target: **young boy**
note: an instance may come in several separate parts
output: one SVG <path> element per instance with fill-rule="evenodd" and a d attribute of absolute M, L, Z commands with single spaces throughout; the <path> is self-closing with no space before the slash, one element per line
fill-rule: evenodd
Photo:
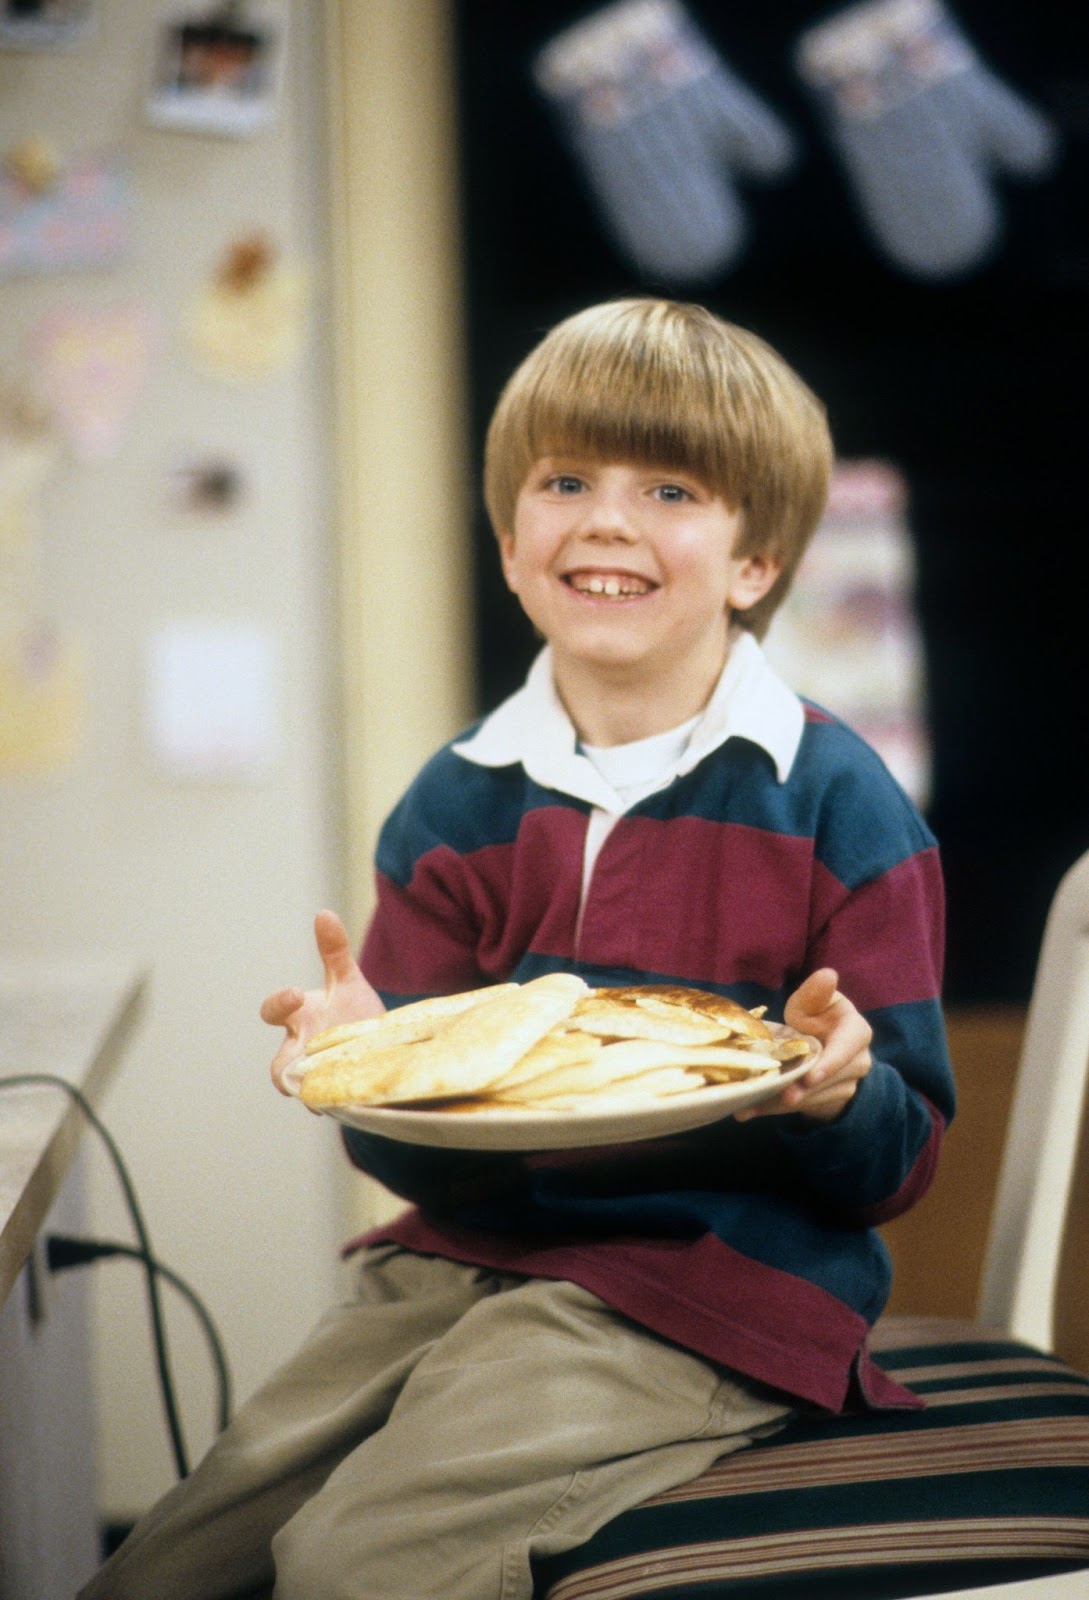
<path fill-rule="evenodd" d="M 567 969 L 598 985 L 668 982 L 721 991 L 820 1038 L 823 1052 L 807 1076 L 758 1109 L 683 1135 L 587 1150 L 519 1154 L 422 1149 L 348 1129 L 352 1159 L 413 1205 L 361 1244 L 358 1296 L 325 1319 L 301 1353 L 247 1405 L 193 1475 L 147 1516 L 85 1595 L 116 1600 L 188 1600 L 271 1594 L 289 1600 L 526 1600 L 532 1556 L 577 1545 L 611 1517 L 775 1428 L 796 1409 L 914 1404 L 868 1361 L 866 1333 L 888 1297 L 889 1260 L 873 1226 L 907 1208 L 927 1188 L 954 1100 L 939 1003 L 943 897 L 934 839 L 874 754 L 832 716 L 799 700 L 769 669 L 758 644 L 823 508 L 833 454 L 822 407 L 764 342 L 694 306 L 634 299 L 593 308 L 560 324 L 520 366 L 501 397 L 486 441 L 485 486 L 506 580 L 546 643 L 521 691 L 427 764 L 383 829 L 377 856 L 378 904 L 358 966 L 336 916 L 315 920 L 325 986 L 271 995 L 261 1015 L 287 1030 L 272 1075 L 289 1089 L 313 1032 L 422 996 Z"/>

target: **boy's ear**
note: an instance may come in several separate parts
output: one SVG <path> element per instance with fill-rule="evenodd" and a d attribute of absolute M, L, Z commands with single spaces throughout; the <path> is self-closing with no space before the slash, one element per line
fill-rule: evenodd
<path fill-rule="evenodd" d="M 732 610 L 741 611 L 748 610 L 768 593 L 782 572 L 782 562 L 776 557 L 765 554 L 758 554 L 736 560 L 729 590 L 729 602 Z"/>
<path fill-rule="evenodd" d="M 501 566 L 506 583 L 512 592 L 517 592 L 513 555 L 514 551 L 514 537 L 512 533 L 504 531 L 497 531 L 497 537 Z"/>

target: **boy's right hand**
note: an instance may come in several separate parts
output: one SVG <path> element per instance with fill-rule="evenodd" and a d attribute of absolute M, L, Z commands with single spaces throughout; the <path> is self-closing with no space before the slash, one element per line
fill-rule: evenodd
<path fill-rule="evenodd" d="M 362 974 L 353 954 L 344 924 L 336 914 L 325 909 L 317 914 L 314 924 L 315 939 L 324 971 L 324 987 L 306 991 L 296 987 L 281 989 L 265 999 L 260 1008 L 261 1019 L 271 1025 L 284 1027 L 287 1035 L 270 1065 L 274 1085 L 287 1096 L 296 1092 L 302 1075 L 300 1066 L 307 1041 L 328 1028 L 380 1014 L 385 1010 L 381 999 Z"/>

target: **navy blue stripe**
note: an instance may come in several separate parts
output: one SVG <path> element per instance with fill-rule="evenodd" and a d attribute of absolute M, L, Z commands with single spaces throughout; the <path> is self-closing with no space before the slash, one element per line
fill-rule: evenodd
<path fill-rule="evenodd" d="M 884 1349 L 875 1352 L 874 1359 L 887 1373 L 894 1374 L 912 1367 L 949 1365 L 1026 1358 L 1048 1362 L 1058 1376 L 1083 1382 L 1089 1393 L 1089 1376 L 1075 1372 L 1060 1359 L 1025 1343 L 1013 1339 L 997 1338 L 991 1340 L 951 1341 L 947 1343 L 921 1344 Z"/>
<path fill-rule="evenodd" d="M 668 789 L 641 802 L 635 812 L 662 820 L 685 816 L 757 828 L 789 837 L 814 840 L 818 860 L 848 889 L 873 880 L 911 856 L 935 847 L 934 836 L 873 749 L 843 723 L 834 719 L 826 723 L 807 723 L 789 784 L 768 783 L 768 754 L 746 740 L 731 740 Z M 854 815 L 858 826 L 846 830 L 837 825 L 830 836 L 824 818 Z"/>
<path fill-rule="evenodd" d="M 790 785 L 767 782 L 767 753 L 745 740 L 733 740 L 707 757 L 694 771 L 636 807 L 634 814 L 665 820 L 690 816 L 814 841 L 818 860 L 848 889 L 869 882 L 911 856 L 934 846 L 933 835 L 869 746 L 841 722 L 807 723 Z M 382 830 L 377 859 L 378 869 L 403 886 L 410 880 L 416 860 L 440 842 L 459 854 L 515 840 L 524 814 L 546 804 L 587 812 L 588 804 L 531 782 L 519 764 L 499 769 L 482 767 L 457 755 L 448 744 L 427 762 Z M 856 828 L 836 827 L 830 839 L 822 821 L 829 815 L 855 815 Z"/>
<path fill-rule="evenodd" d="M 376 869 L 404 888 L 410 882 L 417 862 L 427 851 L 442 845 L 463 856 L 490 846 L 513 844 L 526 814 L 545 806 L 557 806 L 586 814 L 590 807 L 584 802 L 541 787 L 530 780 L 520 766 L 486 768 L 457 756 L 448 745 L 426 763 L 382 828 L 376 853 Z"/>

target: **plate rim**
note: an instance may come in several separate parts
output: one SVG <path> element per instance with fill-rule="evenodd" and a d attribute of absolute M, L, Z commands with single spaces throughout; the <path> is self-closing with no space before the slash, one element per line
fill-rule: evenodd
<path fill-rule="evenodd" d="M 729 1117 L 734 1110 L 762 1103 L 813 1068 L 820 1053 L 819 1040 L 817 1050 L 779 1074 L 762 1073 L 756 1081 L 737 1080 L 727 1084 L 705 1085 L 682 1094 L 662 1097 L 661 1103 L 624 1112 L 603 1108 L 587 1111 L 515 1107 L 456 1113 L 390 1106 L 345 1105 L 321 1108 L 321 1113 L 346 1127 L 419 1147 L 503 1151 L 529 1151 L 639 1142 L 695 1129 Z M 701 1114 L 692 1122 L 658 1131 L 653 1124 L 675 1122 L 678 1114 L 698 1109 Z M 570 1137 L 590 1133 L 608 1123 L 611 1129 L 595 1137 Z M 553 1138 L 543 1138 L 544 1129 L 558 1130 Z M 758 1088 L 764 1091 L 751 1099 L 747 1095 Z M 514 1143 L 505 1142 L 520 1133 Z M 464 1129 L 464 1141 L 457 1136 Z"/>

